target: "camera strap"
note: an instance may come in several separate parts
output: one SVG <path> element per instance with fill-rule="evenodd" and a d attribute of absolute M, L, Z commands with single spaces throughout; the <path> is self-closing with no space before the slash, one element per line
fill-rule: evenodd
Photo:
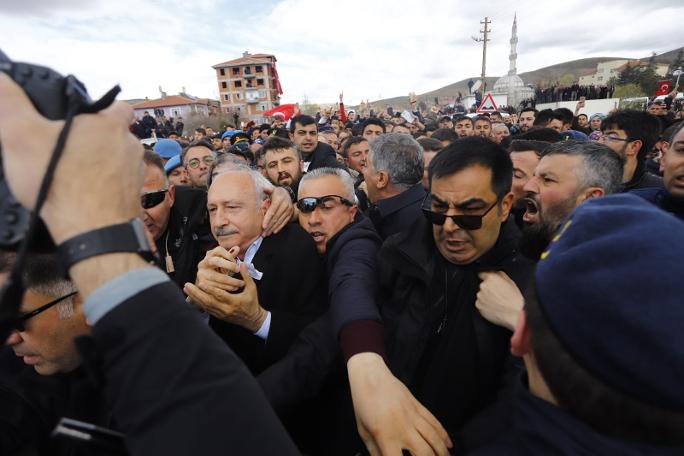
<path fill-rule="evenodd" d="M 121 90 L 119 86 L 115 86 L 96 102 L 88 106 L 84 106 L 73 92 L 75 86 L 68 83 L 67 95 L 70 99 L 67 112 L 62 129 L 59 134 L 39 190 L 34 207 L 30 214 L 29 225 L 25 236 L 18 249 L 15 262 L 9 277 L 3 286 L 0 298 L 0 338 L 4 341 L 12 329 L 14 320 L 21 305 L 25 289 L 22 276 L 26 261 L 27 254 L 34 240 L 40 224 L 39 214 L 46 199 L 52 182 L 57 165 L 63 153 L 66 142 L 76 115 L 83 112 L 97 112 L 109 106 Z"/>

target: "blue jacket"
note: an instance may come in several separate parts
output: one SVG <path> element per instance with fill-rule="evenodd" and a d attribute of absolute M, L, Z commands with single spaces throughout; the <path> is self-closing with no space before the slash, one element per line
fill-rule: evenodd
<path fill-rule="evenodd" d="M 524 376 L 516 386 L 514 400 L 513 425 L 511 430 L 494 443 L 469 454 L 474 456 L 515 455 L 566 455 L 618 455 L 625 456 L 648 455 L 667 455 L 682 454 L 684 449 L 669 449 L 630 444 L 598 433 L 584 423 L 574 418 L 558 407 L 533 395 L 527 388 Z"/>
<path fill-rule="evenodd" d="M 673 198 L 664 187 L 653 187 L 649 188 L 641 188 L 629 192 L 645 199 L 660 208 L 672 214 L 681 220 L 684 220 L 684 201 Z"/>

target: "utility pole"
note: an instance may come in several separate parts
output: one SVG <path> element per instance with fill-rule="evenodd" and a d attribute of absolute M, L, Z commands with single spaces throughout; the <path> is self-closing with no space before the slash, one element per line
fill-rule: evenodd
<path fill-rule="evenodd" d="M 482 37 L 471 37 L 476 42 L 482 42 L 483 44 L 482 72 L 481 76 L 482 80 L 482 94 L 484 95 L 486 88 L 486 60 L 487 42 L 491 40 L 489 40 L 488 35 L 492 30 L 487 27 L 492 23 L 486 16 L 484 20 L 479 23 L 483 25 L 483 30 L 479 30 Z"/>

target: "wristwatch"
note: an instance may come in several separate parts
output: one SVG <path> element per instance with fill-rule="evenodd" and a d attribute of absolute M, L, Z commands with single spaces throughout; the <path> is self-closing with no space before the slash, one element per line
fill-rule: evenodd
<path fill-rule="evenodd" d="M 65 241 L 57 247 L 57 252 L 59 261 L 66 271 L 75 264 L 88 258 L 105 254 L 127 252 L 136 253 L 149 262 L 156 261 L 156 256 L 152 250 L 145 234 L 145 229 L 140 219 L 135 218 L 127 222 L 96 229 L 76 236 Z"/>

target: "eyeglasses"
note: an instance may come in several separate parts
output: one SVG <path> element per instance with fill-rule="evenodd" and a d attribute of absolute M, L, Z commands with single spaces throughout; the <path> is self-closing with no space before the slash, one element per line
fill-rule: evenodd
<path fill-rule="evenodd" d="M 214 163 L 215 159 L 213 155 L 207 155 L 203 157 L 202 156 L 201 160 L 198 158 L 194 158 L 189 160 L 188 162 L 188 166 L 193 169 L 197 168 L 200 164 L 200 162 L 204 162 L 206 165 L 210 166 Z"/>
<path fill-rule="evenodd" d="M 13 325 L 14 329 L 20 332 L 25 332 L 25 322 L 30 319 L 41 313 L 60 302 L 69 298 L 73 296 L 79 292 L 75 291 L 49 302 L 38 308 L 26 313 L 19 315 L 16 319 Z"/>
<path fill-rule="evenodd" d="M 430 209 L 432 199 L 431 195 L 427 195 L 422 204 L 422 210 L 425 216 L 431 224 L 441 226 L 445 223 L 447 218 L 451 218 L 454 223 L 462 229 L 467 230 L 479 230 L 482 226 L 482 219 L 497 205 L 498 201 L 494 202 L 483 214 L 477 215 L 447 215 L 443 212 L 435 212 Z"/>
<path fill-rule="evenodd" d="M 598 141 L 604 141 L 611 142 L 616 141 L 624 142 L 628 142 L 632 141 L 628 138 L 621 138 L 616 135 L 612 134 L 613 135 L 603 135 L 598 138 Z"/>
<path fill-rule="evenodd" d="M 165 199 L 166 193 L 169 189 L 163 189 L 152 192 L 145 193 L 141 195 L 141 204 L 144 209 L 149 209 L 154 207 L 160 204 Z"/>
<path fill-rule="evenodd" d="M 305 213 L 311 213 L 318 207 L 324 210 L 328 209 L 332 209 L 337 205 L 336 201 L 339 200 L 339 203 L 352 207 L 355 203 L 338 195 L 326 195 L 318 198 L 312 197 L 303 198 L 297 201 L 296 205 L 300 212 Z"/>

